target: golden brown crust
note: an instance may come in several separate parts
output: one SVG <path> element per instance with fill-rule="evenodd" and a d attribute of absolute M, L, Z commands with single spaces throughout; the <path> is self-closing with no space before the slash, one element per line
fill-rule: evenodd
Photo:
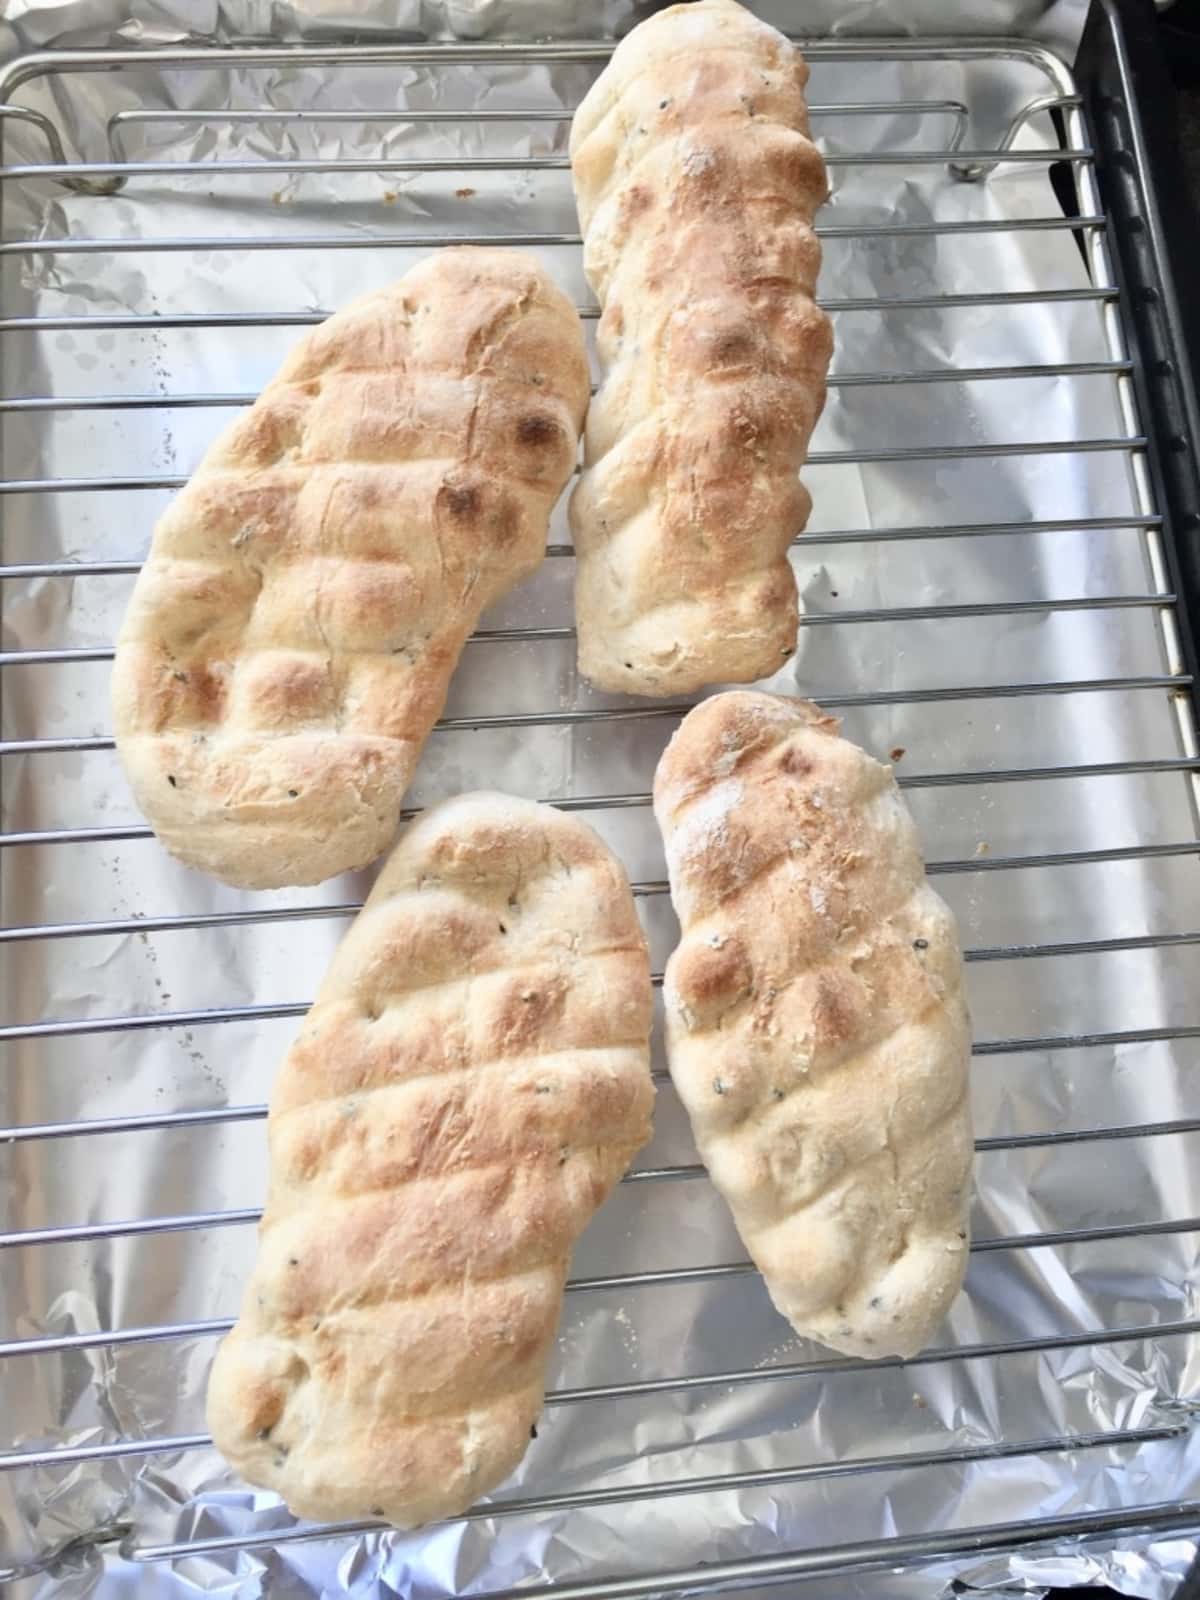
<path fill-rule="evenodd" d="M 830 322 L 812 300 L 821 253 L 810 221 L 827 192 L 824 162 L 808 135 L 805 62 L 785 38 L 731 0 L 698 0 L 659 12 L 628 35 L 575 114 L 571 138 L 572 167 L 585 244 L 585 271 L 603 309 L 596 343 L 607 373 L 588 414 L 583 474 L 571 500 L 571 518 L 578 558 L 576 605 L 581 670 L 601 688 L 648 695 L 689 692 L 712 682 L 745 681 L 773 673 L 795 646 L 798 597 L 786 549 L 807 520 L 810 502 L 797 476 L 823 405 L 831 342 Z"/>
<path fill-rule="evenodd" d="M 654 800 L 683 937 L 665 972 L 664 995 L 670 1069 L 690 1115 L 701 1154 L 781 1312 L 805 1335 L 857 1356 L 912 1355 L 924 1345 L 958 1291 L 965 1271 L 972 1144 L 967 1092 L 970 1039 L 956 930 L 950 912 L 926 882 L 915 829 L 888 769 L 839 736 L 837 723 L 809 703 L 750 691 L 709 698 L 688 715 L 659 763 Z"/>
<path fill-rule="evenodd" d="M 191 481 L 161 518 L 121 631 L 112 681 L 117 746 L 139 805 L 165 846 L 183 861 L 245 888 L 312 883 L 370 862 L 387 846 L 425 737 L 441 712 L 451 672 L 480 612 L 541 561 L 549 513 L 573 466 L 588 393 L 587 362 L 577 313 L 532 258 L 505 249 L 443 249 L 390 288 L 363 297 L 303 338 L 252 408 L 220 435 Z"/>
<path fill-rule="evenodd" d="M 624 870 L 583 822 L 533 802 L 482 793 L 450 801 L 423 815 L 403 836 L 339 951 L 277 1079 L 269 1117 L 271 1183 L 256 1266 L 237 1326 L 218 1351 L 209 1388 L 208 1417 L 217 1447 L 246 1479 L 277 1490 L 296 1513 L 324 1519 L 378 1515 L 404 1527 L 460 1512 L 506 1477 L 522 1456 L 543 1400 L 544 1375 L 574 1241 L 649 1135 L 653 1092 L 649 1070 L 651 992 L 646 948 Z"/>

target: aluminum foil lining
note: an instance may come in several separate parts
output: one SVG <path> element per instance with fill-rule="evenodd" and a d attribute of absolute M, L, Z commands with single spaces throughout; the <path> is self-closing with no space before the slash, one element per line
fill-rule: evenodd
<path fill-rule="evenodd" d="M 1200 1492 L 1200 1448 L 1187 1431 L 1198 1348 L 1188 1333 L 770 1379 L 770 1369 L 825 1357 L 791 1337 L 753 1276 L 568 1294 L 550 1390 L 737 1370 L 762 1379 L 548 1407 L 537 1441 L 500 1500 L 632 1488 L 644 1497 L 473 1519 L 406 1537 L 388 1532 L 146 1563 L 146 1548 L 289 1527 L 273 1497 L 238 1485 L 207 1447 L 26 1469 L 0 1475 L 0 1558 L 13 1596 L 437 1596 L 656 1571 L 754 1554 L 1185 1497 Z M 1077 529 L 1071 520 L 1137 513 L 1128 455 L 1102 451 L 812 465 L 813 531 L 1063 521 L 1055 531 L 799 545 L 794 560 L 810 621 L 778 687 L 827 697 L 874 696 L 844 710 L 847 733 L 895 760 L 931 859 L 973 951 L 969 993 L 982 1042 L 1193 1024 L 1197 955 L 1186 946 L 1001 958 L 1001 949 L 1182 932 L 1195 925 L 1196 861 L 1182 856 L 989 871 L 988 859 L 1194 839 L 1186 779 L 1169 770 L 1031 781 L 922 782 L 932 775 L 1159 760 L 1181 753 L 1167 696 L 1134 690 L 1013 696 L 1010 685 L 1154 676 L 1167 662 L 1154 610 L 1129 607 L 829 623 L 840 612 L 1138 595 L 1154 586 L 1146 539 L 1136 528 Z M 72 195 L 47 181 L 4 185 L 4 236 L 218 237 L 231 243 L 184 252 L 6 255 L 1 263 L 4 316 L 325 312 L 402 272 L 432 234 L 574 231 L 569 175 L 553 172 L 135 177 L 113 198 Z M 1195 1138 L 1182 1134 L 984 1150 L 978 1161 L 977 1254 L 941 1346 L 1000 1346 L 1196 1317 L 1196 1235 L 1137 1230 L 1199 1213 Z M 52 114 L 70 150 L 101 156 L 115 111 L 213 109 L 204 123 L 129 122 L 129 155 L 183 159 L 562 153 L 565 123 L 472 123 L 470 109 L 570 109 L 594 69 L 513 60 L 498 66 L 127 71 L 29 83 L 19 98 Z M 5 1023 L 307 1001 L 345 924 L 337 917 L 9 943 L 1 971 Z M 261 1104 L 296 1021 L 284 1018 L 8 1041 L 0 1067 L 3 1126 Z M 265 1182 L 261 1120 L 30 1143 L 0 1149 L 8 1229 L 223 1212 L 259 1205 Z M 232 1315 L 254 1248 L 252 1227 L 213 1227 L 0 1252 L 0 1315 L 7 1338 L 167 1325 Z M 200 1434 L 212 1338 L 196 1336 L 0 1361 L 4 1450 Z M 815 450 L 1113 437 L 1125 430 L 1114 378 L 1104 374 L 834 388 Z M 1001 1050 L 974 1063 L 976 1129 L 990 1139 L 1200 1117 L 1195 1042 Z M 289 326 L 167 327 L 4 333 L 3 394 L 252 394 L 297 335 Z M 179 868 L 149 839 L 10 848 L 0 862 L 5 927 L 354 902 L 368 875 L 269 897 L 241 895 Z M 435 732 L 416 778 L 415 804 L 484 784 L 544 798 L 643 794 L 673 722 L 651 718 Z M 1100 303 L 840 312 L 836 374 L 1110 360 Z M 314 34 L 326 25 L 497 35 L 528 22 L 521 5 L 145 5 L 10 0 L 4 18 L 13 44 L 156 41 L 188 33 Z M 825 298 L 1088 288 L 1090 271 L 1070 230 L 831 239 L 826 249 Z M 0 448 L 6 478 L 186 475 L 230 409 L 180 406 L 3 415 Z M 744 1252 L 707 1181 L 624 1184 L 579 1245 L 576 1278 L 737 1261 Z M 1045 163 L 1029 162 L 964 185 L 939 166 L 838 166 L 828 224 L 1057 216 Z M 1105 1548 L 982 1558 L 838 1584 L 838 1594 L 929 1596 L 954 1582 L 994 1590 L 1095 1583 L 1165 1600 L 1186 1563 L 1186 1542 L 1127 1538 Z M 977 61 L 817 63 L 814 102 L 960 100 L 970 108 L 969 145 L 988 142 L 1047 84 L 1036 68 L 998 53 Z M 6 496 L 2 556 L 6 563 L 138 558 L 166 489 Z M 0 787 L 5 832 L 138 823 L 110 750 L 8 756 Z M 614 705 L 578 680 L 569 642 L 468 645 L 446 711 L 466 720 Z M 105 645 L 112 640 L 133 578 L 120 574 L 5 583 L 5 649 Z M 74 662 L 6 669 L 0 716 L 6 740 L 102 734 L 109 728 L 105 664 Z M 818 124 L 829 152 L 923 150 L 947 143 L 952 116 L 894 110 Z M 487 620 L 491 627 L 569 624 L 571 560 L 554 557 Z M 969 1459 L 690 1493 L 667 1492 L 694 1479 L 938 1451 Z M 661 848 L 645 806 L 587 812 L 641 883 L 662 878 Z M 460 108 L 455 123 L 223 121 L 221 110 Z M 695 1160 L 682 1108 L 664 1086 L 644 1167 Z M 986 1249 L 987 1240 L 1113 1224 L 1120 1236 L 1041 1249 Z M 1123 1432 L 1135 1442 L 979 1460 L 983 1448 Z M 1030 8 L 977 0 L 956 15 L 976 30 L 1031 23 Z M 235 242 L 290 233 L 342 237 L 354 248 L 244 251 Z M 545 247 L 542 258 L 581 305 L 590 302 L 575 247 Z M 675 937 L 667 900 L 640 900 L 658 969 Z M 904 24 L 922 12 L 880 2 L 813 18 Z M 6 160 L 44 158 L 36 128 L 4 125 Z M 589 7 L 538 8 L 561 32 L 595 31 Z M 905 690 L 994 686 L 977 699 L 904 701 Z M 1032 149 L 1054 138 L 1042 115 L 1020 137 Z"/>
<path fill-rule="evenodd" d="M 233 42 L 246 39 L 317 40 L 332 37 L 436 39 L 499 39 L 594 38 L 623 33 L 660 6 L 652 0 L 454 0 L 202 0 L 8 0 L 0 19 L 0 47 L 7 27 L 13 42 L 2 54 L 38 48 Z M 812 36 L 838 34 L 881 35 L 1012 34 L 1049 41 L 1067 58 L 1073 55 L 1087 10 L 1087 0 L 958 0 L 951 6 L 943 0 L 806 0 L 801 9 L 789 0 L 762 0 L 754 9 L 777 25 Z"/>

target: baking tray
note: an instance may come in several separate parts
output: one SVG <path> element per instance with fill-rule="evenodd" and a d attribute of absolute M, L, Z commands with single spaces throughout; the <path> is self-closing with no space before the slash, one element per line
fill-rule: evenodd
<path fill-rule="evenodd" d="M 962 922 L 977 1030 L 978 1207 L 969 1287 L 934 1349 L 913 1361 L 863 1365 L 796 1342 L 775 1316 L 697 1162 L 678 1103 L 661 1080 L 656 1137 L 578 1250 L 540 1435 L 515 1481 L 461 1522 L 414 1535 L 295 1525 L 273 1498 L 233 1483 L 203 1436 L 203 1377 L 250 1260 L 263 1182 L 262 1116 L 271 1073 L 369 876 L 272 896 L 238 895 L 166 860 L 132 809 L 107 737 L 106 661 L 154 517 L 230 409 L 251 399 L 298 329 L 442 243 L 504 240 L 537 250 L 593 323 L 565 165 L 566 123 L 611 45 L 312 42 L 56 52 L 12 61 L 0 78 L 0 439 L 4 647 L 0 655 L 0 896 L 3 990 L 0 1167 L 9 1203 L 0 1242 L 1 1564 L 14 1593 L 495 1594 L 536 1586 L 581 1599 L 889 1572 L 888 1594 L 962 1582 L 1106 1576 L 1160 1594 L 1200 1519 L 1200 1453 L 1192 1439 L 1196 1337 L 1198 947 L 1195 674 L 1187 602 L 1195 584 L 1194 412 L 1171 259 L 1189 256 L 1156 202 L 1132 80 L 1141 7 L 1096 6 L 1075 76 L 1044 48 L 1017 40 L 810 40 L 811 94 L 834 180 L 821 289 L 839 334 L 829 406 L 806 474 L 818 509 L 794 556 L 807 611 L 797 658 L 774 684 L 814 694 L 895 768 L 921 826 L 935 879 Z M 681 708 L 597 696 L 573 674 L 569 535 L 559 510 L 545 565 L 470 644 L 411 796 L 413 806 L 483 782 L 571 806 L 600 829 L 628 862 L 659 971 L 674 933 L 646 791 Z"/>

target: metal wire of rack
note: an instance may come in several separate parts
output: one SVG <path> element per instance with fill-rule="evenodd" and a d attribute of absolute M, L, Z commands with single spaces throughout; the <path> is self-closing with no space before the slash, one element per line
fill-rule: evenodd
<path fill-rule="evenodd" d="M 1014 42 L 810 42 L 814 69 L 833 63 L 1016 62 L 1043 80 L 1016 118 L 984 147 L 967 144 L 974 108 L 959 97 L 818 102 L 815 120 L 901 113 L 950 122 L 951 136 L 926 152 L 834 152 L 833 167 L 929 164 L 974 181 L 1013 163 L 1056 164 L 1072 174 L 1079 213 L 822 224 L 820 233 L 870 250 L 882 241 L 1024 232 L 1063 233 L 1084 252 L 1089 283 L 945 294 L 930 282 L 902 295 L 828 295 L 823 303 L 837 317 L 1086 305 L 1103 328 L 1104 354 L 1074 361 L 997 363 L 970 368 L 836 369 L 831 381 L 840 405 L 871 389 L 946 383 L 1102 382 L 1114 385 L 1122 431 L 1103 437 L 819 449 L 815 467 L 1100 455 L 1123 462 L 1133 489 L 1132 507 L 1106 516 L 817 528 L 803 537 L 804 551 L 939 541 L 1009 541 L 1083 533 L 1140 540 L 1150 578 L 1145 590 L 809 611 L 806 630 L 909 623 L 932 629 L 1006 617 L 1103 613 L 1113 630 L 1152 618 L 1159 660 L 1138 671 L 1121 664 L 1076 678 L 843 687 L 819 696 L 825 705 L 866 712 L 914 706 L 968 708 L 975 702 L 1078 703 L 1078 715 L 1103 719 L 1109 702 L 1146 704 L 1153 742 L 1108 743 L 1093 761 L 994 762 L 899 774 L 911 796 L 1044 784 L 1056 825 L 994 854 L 946 854 L 929 864 L 937 878 L 985 883 L 996 875 L 1061 873 L 1177 860 L 1190 868 L 1200 848 L 1195 813 L 1200 754 L 1162 543 L 1163 513 L 1153 494 L 1120 305 L 1081 100 L 1066 68 L 1045 51 Z M 67 95 L 80 74 L 313 65 L 391 65 L 602 64 L 608 45 L 315 46 L 68 52 L 21 58 L 0 75 L 0 116 L 36 126 L 49 159 L 0 167 L 0 188 L 34 185 L 94 201 L 151 178 L 465 172 L 561 171 L 564 155 L 171 161 L 129 154 L 161 125 L 372 121 L 360 109 L 119 110 L 109 118 L 105 161 L 68 161 L 53 117 L 12 99 L 24 86 L 54 84 Z M 755 1551 L 736 1560 L 610 1579 L 591 1575 L 553 1588 L 578 1600 L 871 1571 L 1058 1540 L 1182 1529 L 1200 1524 L 1200 1507 L 1167 1496 L 1135 1505 L 815 1548 Z M 528 1517 L 686 1496 L 1092 1451 L 1135 1451 L 1187 1431 L 1179 1419 L 849 1456 L 712 1474 L 524 1494 L 478 1506 L 467 1519 Z M 324 233 L 278 230 L 278 214 L 259 236 L 63 232 L 2 240 L 0 272 L 51 256 L 136 256 L 143 269 L 157 252 L 227 252 L 249 262 L 260 252 L 422 249 L 476 240 L 576 252 L 573 232 Z M 94 917 L 81 905 L 72 917 L 2 926 L 0 944 L 39 951 L 57 943 L 344 921 L 359 902 L 299 903 Z M 256 310 L 155 311 L 154 306 L 42 316 L 0 313 L 0 337 L 288 329 L 321 321 L 323 310 L 272 308 L 272 279 L 261 276 Z M 5 1013 L 0 1044 L 245 1026 L 303 1014 L 304 1000 L 42 1016 Z M 1177 834 L 1081 847 L 1063 833 L 1052 791 L 1117 779 L 1176 785 Z M 955 1342 L 885 1367 L 910 1372 L 1013 1357 L 1195 1339 L 1200 1317 L 1155 1315 L 1106 1325 Z M 860 1362 L 820 1357 L 551 1387 L 550 1409 L 792 1383 L 863 1371 Z M 232 1103 L 18 1122 L 0 1130 L 9 1158 L 49 1142 L 178 1134 L 261 1122 L 264 1104 Z M 257 1206 L 96 1219 L 85 1193 L 88 1221 L 29 1223 L 0 1234 L 0 1252 L 173 1236 L 183 1250 L 198 1234 L 253 1225 Z M 20 1363 L 214 1339 L 232 1324 L 228 1315 L 55 1333 L 27 1327 L 0 1343 L 0 1383 L 20 1382 Z M 1200 1016 L 1115 1027 L 1081 1009 L 1058 1031 L 1018 1028 L 980 1038 L 976 1056 L 1007 1058 L 1161 1044 L 1173 1048 L 1200 1036 Z M 38 805 L 17 803 L 0 836 L 0 866 L 19 859 L 22 883 L 53 876 L 58 849 L 135 845 L 151 837 L 144 825 L 96 816 L 47 824 Z M 213 411 L 247 404 L 253 389 L 3 394 L 0 422 L 34 423 L 39 416 Z M 970 945 L 966 958 L 975 967 L 1196 949 L 1200 925 L 1070 938 L 1012 937 Z M 1098 1156 L 1129 1141 L 1182 1139 L 1200 1133 L 1200 1103 L 1152 1118 L 1046 1129 L 983 1130 L 980 1156 L 1086 1145 Z M 43 1473 L 206 1450 L 207 1436 L 167 1425 L 160 1432 L 5 1449 L 0 1472 Z M 551 705 L 538 709 L 449 712 L 439 733 L 670 726 L 679 705 Z M 1199 1232 L 1200 1216 L 1127 1216 L 977 1238 L 975 1259 Z M 156 1539 L 127 1529 L 122 1556 L 141 1564 L 343 1538 L 373 1526 L 365 1523 Z M 5 473 L 0 496 L 119 496 L 172 489 L 188 476 L 114 459 L 112 474 Z M 60 781 L 54 757 L 80 764 L 113 748 L 104 732 L 14 735 L 8 715 L 0 748 L 29 790 Z M 746 1260 L 577 1275 L 568 1298 L 663 1291 L 754 1276 Z M 0 570 L 6 593 L 133 575 L 134 558 L 8 559 Z M 0 651 L 6 673 L 82 667 L 110 659 L 110 643 L 72 643 Z M 415 108 L 402 111 L 411 126 L 470 120 L 563 124 L 564 114 L 537 108 L 466 113 Z M 571 646 L 566 622 L 487 627 L 471 645 Z M 624 791 L 550 794 L 553 803 L 589 813 L 647 813 L 646 785 Z M 631 1171 L 625 1189 L 706 1182 L 695 1161 L 674 1161 Z M 1020 134 L 1051 110 L 1061 118 L 1065 141 L 1040 148 L 1014 147 Z M 662 902 L 667 886 L 658 876 L 634 883 L 643 907 Z M 548 554 L 568 562 L 570 544 L 553 541 Z"/>

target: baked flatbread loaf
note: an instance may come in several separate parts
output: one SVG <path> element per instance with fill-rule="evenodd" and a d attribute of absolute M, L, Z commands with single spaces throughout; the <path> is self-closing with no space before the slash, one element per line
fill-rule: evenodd
<path fill-rule="evenodd" d="M 506 249 L 441 250 L 391 287 L 359 299 L 302 339 L 255 404 L 227 428 L 159 523 L 121 631 L 112 679 L 117 746 L 139 806 L 164 845 L 184 862 L 244 888 L 313 883 L 371 862 L 390 842 L 421 747 L 443 707 L 451 672 L 482 610 L 540 563 L 550 511 L 574 465 L 590 381 L 578 313 L 532 258 Z"/>
<path fill-rule="evenodd" d="M 474 794 L 439 805 L 408 827 L 342 945 L 276 1081 L 269 1116 L 270 1185 L 257 1262 L 237 1325 L 219 1348 L 208 1391 L 208 1418 L 216 1446 L 244 1479 L 279 1492 L 295 1513 L 324 1520 L 377 1516 L 404 1528 L 460 1512 L 506 1477 L 521 1460 L 543 1402 L 544 1369 L 558 1322 L 570 1251 L 578 1235 L 649 1136 L 653 1092 L 649 1068 L 651 990 L 647 952 L 625 871 L 585 823 L 547 807 L 498 794 Z"/>
<path fill-rule="evenodd" d="M 665 1007 L 670 1071 L 691 1119 L 700 1152 L 778 1308 L 800 1334 L 856 1356 L 912 1355 L 924 1346 L 959 1290 L 968 1257 L 968 1202 L 973 1149 L 967 1096 L 970 1037 L 956 929 L 950 911 L 926 881 L 916 831 L 889 769 L 838 735 L 838 723 L 808 702 L 734 691 L 707 700 L 688 715 L 659 763 L 653 795 L 683 937 L 665 972 Z"/>
<path fill-rule="evenodd" d="M 584 469 L 570 506 L 577 560 L 576 604 L 580 670 L 600 688 L 643 695 L 681 694 L 715 682 L 748 681 L 774 673 L 795 648 L 798 618 L 796 585 L 786 553 L 812 506 L 797 476 L 824 402 L 832 329 L 813 299 L 821 255 L 811 218 L 827 195 L 826 165 L 809 136 L 804 58 L 784 37 L 731 0 L 701 0 L 657 13 L 626 36 L 575 114 L 569 146 L 588 278 L 602 308 L 596 345 L 607 373 L 588 415 Z"/>

